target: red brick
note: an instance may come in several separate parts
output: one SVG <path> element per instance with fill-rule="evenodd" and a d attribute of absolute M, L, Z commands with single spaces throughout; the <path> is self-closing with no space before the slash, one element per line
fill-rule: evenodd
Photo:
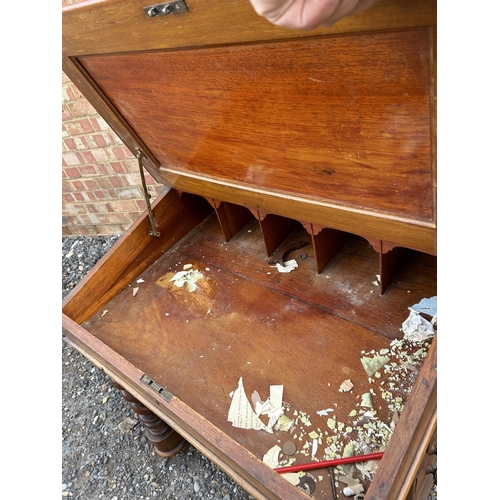
<path fill-rule="evenodd" d="M 97 183 L 93 180 L 91 179 L 87 179 L 89 180 L 85 180 L 84 183 L 86 190 L 94 190 L 98 188 L 98 187 Z"/>
<path fill-rule="evenodd" d="M 110 223 L 119 224 L 130 224 L 131 220 L 126 214 L 122 213 L 109 213 L 107 216 L 108 220 Z"/>
<path fill-rule="evenodd" d="M 75 138 L 75 142 L 77 146 L 77 148 L 81 150 L 84 149 L 89 149 L 89 146 L 88 141 L 87 141 L 85 136 L 80 136 Z"/>
<path fill-rule="evenodd" d="M 122 147 L 113 147 L 112 149 L 113 155 L 114 153 L 115 158 L 119 160 L 128 158 L 130 156 L 128 151 L 126 150 Z"/>
<path fill-rule="evenodd" d="M 72 181 L 71 184 L 73 188 L 72 191 L 84 191 L 85 189 L 83 182 L 78 180 L 79 181 Z"/>
<path fill-rule="evenodd" d="M 95 234 L 104 235 L 108 235 L 121 234 L 125 231 L 124 230 L 121 226 L 115 225 L 96 225 L 94 229 L 98 232 Z"/>
<path fill-rule="evenodd" d="M 97 114 L 96 111 L 90 103 L 86 100 L 78 100 L 80 101 L 70 102 L 67 106 L 71 113 L 72 117 L 85 117 L 89 115 L 93 115 Z"/>
<path fill-rule="evenodd" d="M 62 109 L 62 119 L 63 121 L 68 120 L 70 120 L 72 117 L 71 113 L 67 106 L 63 104 Z"/>
<path fill-rule="evenodd" d="M 70 86 L 68 85 L 63 85 L 62 90 L 62 96 L 63 102 L 66 102 L 75 101 L 75 96 Z"/>
<path fill-rule="evenodd" d="M 86 201 L 95 201 L 96 199 L 93 193 L 94 192 L 85 191 L 81 193 Z"/>
<path fill-rule="evenodd" d="M 74 203 L 72 204 L 67 204 L 63 206 L 63 211 L 65 214 L 78 215 L 84 214 L 88 213 L 85 207 L 87 206 L 81 203 Z"/>
<path fill-rule="evenodd" d="M 80 172 L 83 176 L 91 176 L 96 175 L 99 173 L 95 166 L 93 165 L 88 165 L 84 166 L 80 166 L 79 168 Z"/>
<path fill-rule="evenodd" d="M 93 133 L 94 131 L 94 129 L 91 122 L 90 122 L 89 118 L 85 118 L 83 119 L 78 121 L 79 124 L 84 133 Z"/>
<path fill-rule="evenodd" d="M 122 162 L 111 162 L 111 166 L 113 170 L 114 173 L 119 174 L 125 174 L 126 172 L 126 170 Z"/>
<path fill-rule="evenodd" d="M 77 223 L 77 219 L 73 216 L 63 216 L 62 219 L 62 225 L 65 226 L 73 225 Z"/>
<path fill-rule="evenodd" d="M 74 196 L 76 200 L 81 202 L 85 201 L 85 199 L 82 193 L 80 192 L 76 192 L 78 193 L 74 193 Z"/>
<path fill-rule="evenodd" d="M 66 83 L 71 81 L 67 75 L 63 72 L 62 73 L 62 83 Z"/>
<path fill-rule="evenodd" d="M 102 130 L 100 125 L 96 117 L 90 117 L 89 120 L 92 126 L 95 131 L 99 131 Z"/>
<path fill-rule="evenodd" d="M 70 122 L 65 122 L 65 127 L 67 132 L 70 136 L 74 136 L 79 135 L 83 133 L 83 130 L 79 121 L 68 121 Z"/>
<path fill-rule="evenodd" d="M 110 211 L 117 212 L 132 212 L 137 211 L 137 203 L 132 200 L 119 200 L 117 201 L 111 201 L 110 204 Z"/>
<path fill-rule="evenodd" d="M 78 169 L 73 167 L 69 167 L 65 168 L 65 170 L 66 173 L 70 179 L 75 179 L 81 177 L 80 173 Z"/>
<path fill-rule="evenodd" d="M 81 153 L 86 163 L 95 163 L 96 161 L 96 159 L 94 155 L 91 151 L 82 151 Z"/>
<path fill-rule="evenodd" d="M 83 163 L 83 159 L 79 152 L 73 152 L 69 153 L 63 154 L 64 159 L 68 165 L 80 165 Z"/>
<path fill-rule="evenodd" d="M 71 193 L 65 193 L 62 198 L 64 203 L 72 203 L 76 201 Z"/>
<path fill-rule="evenodd" d="M 65 140 L 64 138 L 64 143 L 66 146 L 68 150 L 76 150 L 77 148 L 75 141 L 73 138 L 66 138 Z"/>
<path fill-rule="evenodd" d="M 122 182 L 121 177 L 116 176 L 112 176 L 108 178 L 110 179 L 109 180 L 112 186 L 112 187 L 119 188 L 123 187 L 123 183 Z"/>
<path fill-rule="evenodd" d="M 147 207 L 146 202 L 143 200 L 137 200 L 136 202 L 138 206 L 141 211 L 145 211 Z"/>
<path fill-rule="evenodd" d="M 62 236 L 71 236 L 73 234 L 68 226 L 63 226 L 62 229 Z"/>
<path fill-rule="evenodd" d="M 101 189 L 109 189 L 113 187 L 111 182 L 111 178 L 107 177 L 100 177 L 96 178 L 96 180 L 97 183 Z"/>
<path fill-rule="evenodd" d="M 105 136 L 102 134 L 94 134 L 92 137 L 96 145 L 96 147 L 105 147 L 108 145 Z"/>
<path fill-rule="evenodd" d="M 62 192 L 65 193 L 71 192 L 73 191 L 73 187 L 71 183 L 65 180 L 63 180 L 62 183 Z M 64 168 L 63 171 L 64 173 Z"/>

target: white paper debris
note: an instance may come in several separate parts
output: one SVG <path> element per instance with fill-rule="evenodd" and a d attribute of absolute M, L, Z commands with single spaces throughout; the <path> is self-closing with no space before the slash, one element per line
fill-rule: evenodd
<path fill-rule="evenodd" d="M 390 361 L 390 357 L 386 356 L 375 355 L 373 358 L 370 358 L 365 356 L 361 358 L 361 362 L 366 373 L 370 377 L 376 373 L 376 372 Z"/>
<path fill-rule="evenodd" d="M 228 421 L 232 422 L 233 426 L 247 429 L 266 430 L 272 433 L 262 421 L 258 417 L 253 410 L 244 390 L 242 378 L 240 377 L 238 384 L 238 388 L 233 392 L 231 403 L 228 414 Z"/>
<path fill-rule="evenodd" d="M 265 401 L 263 403 L 258 394 L 255 390 L 252 397 L 255 407 L 255 412 L 257 416 L 263 415 L 267 415 L 269 419 L 267 431 L 272 433 L 272 428 L 276 423 L 281 415 L 283 415 L 284 411 L 282 403 L 283 393 L 283 385 L 272 385 L 270 388 L 270 397 Z"/>
<path fill-rule="evenodd" d="M 264 456 L 263 458 L 263 462 L 270 467 L 274 469 L 274 468 L 278 467 L 279 463 L 279 455 L 281 451 L 281 449 L 277 444 L 270 449 L 268 451 Z"/>
<path fill-rule="evenodd" d="M 299 484 L 301 476 L 300 473 L 282 473 L 281 476 L 282 477 L 291 483 L 295 486 Z"/>
<path fill-rule="evenodd" d="M 174 282 L 174 285 L 178 287 L 182 287 L 186 284 L 187 287 L 190 292 L 196 291 L 197 287 L 196 283 L 199 279 L 203 278 L 203 274 L 201 272 L 194 270 L 186 271 L 179 271 L 169 280 Z"/>
<path fill-rule="evenodd" d="M 333 412 L 335 410 L 331 408 L 327 408 L 327 409 L 317 411 L 316 413 L 321 416 L 328 416 L 328 412 Z"/>
<path fill-rule="evenodd" d="M 136 283 L 144 283 L 145 280 L 143 278 L 139 278 L 141 279 L 136 280 Z"/>
<path fill-rule="evenodd" d="M 341 476 L 337 479 L 342 482 L 348 486 L 342 490 L 345 496 L 353 496 L 363 492 L 364 490 L 363 486 L 359 482 L 359 480 L 354 478 L 351 476 Z"/>
<path fill-rule="evenodd" d="M 353 384 L 350 379 L 346 380 L 340 385 L 339 392 L 348 392 L 353 388 Z"/>
<path fill-rule="evenodd" d="M 186 264 L 183 266 L 183 270 L 187 270 L 191 268 L 192 268 L 192 264 Z"/>
<path fill-rule="evenodd" d="M 410 314 L 407 319 L 403 322 L 402 327 L 404 333 L 404 337 L 410 340 L 415 341 L 421 341 L 429 338 L 435 335 L 435 331 L 433 325 L 419 314 L 418 312 L 410 309 Z"/>
<path fill-rule="evenodd" d="M 415 304 L 408 309 L 422 313 L 430 315 L 428 316 L 433 316 L 437 314 L 437 296 L 422 299 L 419 303 Z"/>
<path fill-rule="evenodd" d="M 294 259 L 287 261 L 284 262 L 284 266 L 279 263 L 277 263 L 275 267 L 276 267 L 279 272 L 284 273 L 288 273 L 292 271 L 294 269 L 298 267 L 298 262 Z"/>
<path fill-rule="evenodd" d="M 103 311 L 101 317 L 102 317 L 109 312 L 108 311 L 107 309 Z"/>
<path fill-rule="evenodd" d="M 135 297 L 137 295 L 139 288 L 140 287 L 136 287 L 134 288 L 133 289 L 133 296 Z"/>
<path fill-rule="evenodd" d="M 313 439 L 312 444 L 312 446 L 311 457 L 315 457 L 316 454 L 318 449 L 318 439 Z"/>

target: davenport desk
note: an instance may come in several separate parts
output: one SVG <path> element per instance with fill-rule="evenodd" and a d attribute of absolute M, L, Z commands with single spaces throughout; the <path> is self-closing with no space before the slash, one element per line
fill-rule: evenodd
<path fill-rule="evenodd" d="M 315 469 L 288 477 L 275 471 L 275 465 L 303 464 L 365 453 L 385 452 L 374 473 L 352 466 L 335 467 L 336 495 L 344 499 L 345 477 L 350 475 L 364 487 L 365 499 L 426 498 L 434 479 L 436 451 L 436 337 L 414 342 L 403 337 L 402 327 L 412 306 L 436 295 L 436 2 L 384 0 L 365 12 L 343 20 L 334 26 L 301 33 L 279 28 L 258 17 L 247 0 L 222 1 L 192 0 L 153 5 L 135 0 L 85 1 L 63 9 L 63 70 L 136 156 L 138 172 L 148 171 L 165 189 L 152 204 L 145 194 L 147 209 L 63 302 L 63 329 L 66 341 L 103 370 L 139 415 L 158 454 L 168 457 L 178 452 L 187 440 L 258 499 L 334 498 L 328 469 Z M 255 413 L 270 395 L 271 413 Z"/>

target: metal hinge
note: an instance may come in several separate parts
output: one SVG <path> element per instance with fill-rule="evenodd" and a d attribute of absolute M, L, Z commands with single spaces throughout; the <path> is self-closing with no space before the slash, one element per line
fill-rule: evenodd
<path fill-rule="evenodd" d="M 171 14 L 176 14 L 188 11 L 188 7 L 183 0 L 178 0 L 174 1 L 151 5 L 143 8 L 149 18 L 158 17 Z"/>
<path fill-rule="evenodd" d="M 167 390 L 145 374 L 141 377 L 141 382 L 142 382 L 149 387 L 164 399 L 168 402 L 170 403 L 173 397 L 173 395 Z"/>
<path fill-rule="evenodd" d="M 157 229 L 156 224 L 150 203 L 150 196 L 148 192 L 145 179 L 144 168 L 142 162 L 143 156 L 139 148 L 135 148 L 136 156 L 138 160 L 139 167 L 145 202 L 147 207 L 150 224 L 150 229 L 148 232 L 149 235 L 159 237 L 161 233 Z"/>

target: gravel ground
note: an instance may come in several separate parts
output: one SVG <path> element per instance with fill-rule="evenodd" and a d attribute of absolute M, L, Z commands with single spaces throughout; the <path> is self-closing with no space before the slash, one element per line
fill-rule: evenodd
<path fill-rule="evenodd" d="M 207 458 L 188 444 L 177 456 L 166 459 L 159 457 L 145 435 L 145 429 L 129 406 L 111 385 L 108 377 L 63 341 L 62 346 L 62 497 L 83 500 L 103 499 L 108 500 L 169 499 L 205 499 L 248 500 L 253 498 Z M 118 236 L 106 237 L 81 237 L 62 238 L 62 293 L 63 299 L 69 292 L 117 240 Z M 436 486 L 428 500 L 438 499 Z"/>

